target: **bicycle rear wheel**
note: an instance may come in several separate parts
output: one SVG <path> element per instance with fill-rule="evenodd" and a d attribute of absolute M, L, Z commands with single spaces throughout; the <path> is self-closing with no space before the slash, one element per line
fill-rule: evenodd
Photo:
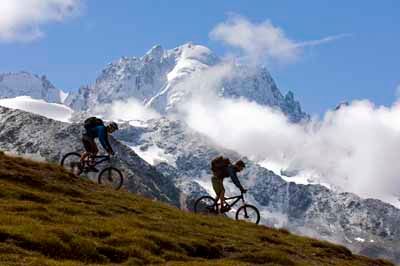
<path fill-rule="evenodd" d="M 71 172 L 76 175 L 80 175 L 82 172 L 82 168 L 83 168 L 80 161 L 81 156 L 79 153 L 75 152 L 71 152 L 64 155 L 60 163 L 65 169 Z"/>
<path fill-rule="evenodd" d="M 99 173 L 98 178 L 98 183 L 110 186 L 116 190 L 120 189 L 123 183 L 123 176 L 120 170 L 116 168 L 112 167 L 109 167 L 104 169 Z"/>
<path fill-rule="evenodd" d="M 195 213 L 208 214 L 217 214 L 215 200 L 213 197 L 209 196 L 203 196 L 196 200 L 194 207 L 194 211 Z"/>
<path fill-rule="evenodd" d="M 241 220 L 249 222 L 256 224 L 258 224 L 260 220 L 260 215 L 258 210 L 255 206 L 251 205 L 245 204 L 238 209 L 236 213 L 236 220 Z"/>

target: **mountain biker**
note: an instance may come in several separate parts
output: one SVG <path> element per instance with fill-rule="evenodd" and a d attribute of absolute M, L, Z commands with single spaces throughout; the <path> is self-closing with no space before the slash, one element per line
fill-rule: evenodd
<path fill-rule="evenodd" d="M 109 142 L 108 138 L 108 134 L 111 134 L 117 130 L 118 130 L 118 125 L 114 122 L 110 122 L 106 127 L 102 120 L 94 117 L 92 117 L 85 120 L 85 126 L 86 132 L 82 136 L 82 142 L 86 151 L 82 154 L 81 159 L 82 163 L 87 157 L 91 156 L 95 156 L 99 151 L 95 142 L 95 138 L 98 138 L 102 146 L 107 152 L 111 156 L 115 154 Z M 98 170 L 94 166 L 89 163 L 89 167 L 91 171 L 98 172 Z"/>
<path fill-rule="evenodd" d="M 240 189 L 241 193 L 246 193 L 247 190 L 243 188 L 236 174 L 240 172 L 246 167 L 245 164 L 242 160 L 237 161 L 235 164 L 231 164 L 229 160 L 222 157 L 215 158 L 212 163 L 216 160 L 225 160 L 225 166 L 222 162 L 222 169 L 213 169 L 213 165 L 212 168 L 213 174 L 212 181 L 212 185 L 214 190 L 216 194 L 216 198 L 215 199 L 217 211 L 218 213 L 218 202 L 220 199 L 221 205 L 221 213 L 228 210 L 224 208 L 225 204 L 225 191 L 223 183 L 224 178 L 230 177 L 234 184 Z"/>

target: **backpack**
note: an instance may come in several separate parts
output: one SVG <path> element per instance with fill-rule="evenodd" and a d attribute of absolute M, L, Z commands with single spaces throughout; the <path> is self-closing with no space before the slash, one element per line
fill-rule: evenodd
<path fill-rule="evenodd" d="M 215 177 L 222 179 L 229 176 L 228 167 L 231 163 L 229 159 L 222 156 L 218 156 L 220 157 L 217 157 L 211 161 L 211 169 Z"/>
<path fill-rule="evenodd" d="M 94 128 L 100 125 L 104 125 L 104 122 L 100 119 L 96 117 L 88 117 L 84 122 L 84 128 L 88 131 L 89 131 Z"/>

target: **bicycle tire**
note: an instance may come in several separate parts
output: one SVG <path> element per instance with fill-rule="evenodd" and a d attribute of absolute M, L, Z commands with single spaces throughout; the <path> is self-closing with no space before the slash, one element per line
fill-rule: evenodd
<path fill-rule="evenodd" d="M 248 221 L 246 215 L 247 217 L 247 209 L 251 209 L 254 211 L 255 215 L 256 216 L 252 218 L 256 218 L 252 220 L 254 221 L 249 221 L 255 224 L 258 224 L 260 220 L 260 215 L 259 211 L 255 206 L 247 204 L 243 204 L 236 212 L 236 220 L 241 220 Z M 245 219 L 242 219 L 240 215 L 241 215 L 242 211 L 245 215 L 244 216 Z"/>
<path fill-rule="evenodd" d="M 217 213 L 215 209 L 215 200 L 213 197 L 209 196 L 203 196 L 196 200 L 194 207 L 194 211 L 195 213 L 210 214 L 215 214 Z M 212 204 L 207 203 L 207 201 L 212 202 Z"/>
<path fill-rule="evenodd" d="M 112 180 L 112 187 L 116 190 L 120 189 L 122 187 L 123 183 L 123 176 L 120 170 L 114 167 L 108 167 L 106 168 L 105 168 L 99 173 L 98 178 L 98 183 L 101 184 L 105 184 L 109 183 L 108 180 L 105 179 L 109 178 L 106 176 L 107 172 L 110 173 L 111 171 L 115 171 L 117 174 L 115 178 L 113 175 L 113 179 L 116 178 L 116 180 Z"/>
<path fill-rule="evenodd" d="M 75 152 L 71 152 L 66 154 L 61 158 L 60 165 L 73 173 L 77 175 L 79 175 L 82 171 L 82 167 L 80 163 L 80 160 L 81 156 L 79 153 Z M 78 172 L 76 173 L 73 171 L 74 167 L 75 166 L 69 165 L 71 166 L 67 166 L 68 162 L 67 158 L 73 158 L 71 157 L 75 157 L 77 158 L 73 160 L 75 164 L 79 171 L 79 174 Z"/>

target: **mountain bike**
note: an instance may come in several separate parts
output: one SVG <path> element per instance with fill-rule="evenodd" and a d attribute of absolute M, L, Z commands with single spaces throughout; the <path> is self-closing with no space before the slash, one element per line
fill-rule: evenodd
<path fill-rule="evenodd" d="M 240 201 L 242 201 L 242 205 L 236 211 L 235 216 L 236 220 L 242 220 L 250 222 L 256 224 L 258 224 L 260 220 L 260 214 L 258 210 L 255 206 L 245 203 L 244 194 L 245 193 L 241 193 L 241 195 L 225 198 L 226 205 L 221 207 L 220 209 L 223 214 L 231 210 L 233 206 L 237 204 Z M 210 196 L 203 196 L 197 199 L 195 203 L 194 208 L 195 213 L 210 214 L 214 214 L 214 215 L 218 214 L 217 208 L 217 204 L 214 198 Z"/>
<path fill-rule="evenodd" d="M 92 170 L 95 166 L 104 162 L 110 162 L 111 160 L 110 156 L 106 155 L 92 156 L 88 156 L 88 158 L 81 163 L 81 155 L 76 152 L 72 152 L 64 155 L 60 163 L 66 169 L 78 176 L 83 173 L 96 172 Z M 123 183 L 123 176 L 120 170 L 112 166 L 108 166 L 100 171 L 97 177 L 99 184 L 104 184 L 112 187 L 117 190 L 120 189 Z"/>

